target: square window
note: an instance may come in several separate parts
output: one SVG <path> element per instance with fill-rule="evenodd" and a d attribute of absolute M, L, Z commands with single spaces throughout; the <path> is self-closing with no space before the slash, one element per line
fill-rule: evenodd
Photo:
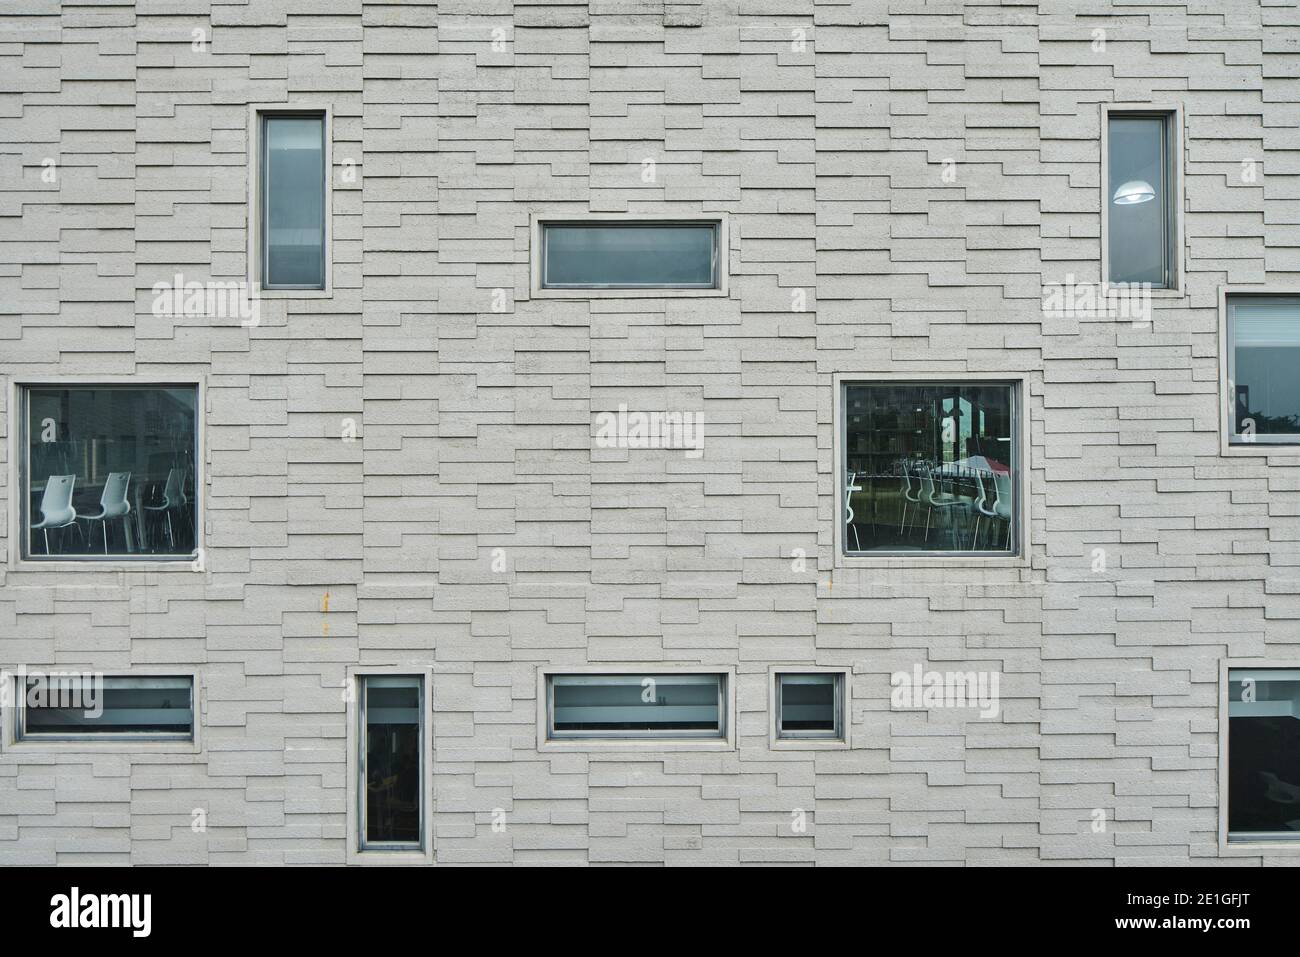
<path fill-rule="evenodd" d="M 1300 840 L 1300 669 L 1233 668 L 1228 671 L 1227 836 L 1229 842 L 1274 840 L 1283 841 Z"/>
<path fill-rule="evenodd" d="M 1227 371 L 1229 386 L 1229 443 L 1235 445 L 1300 443 L 1300 377 L 1295 372 L 1300 366 L 1300 296 L 1249 294 L 1230 294 L 1226 296 Z"/>
<path fill-rule="evenodd" d="M 833 672 L 777 672 L 775 676 L 775 729 L 777 739 L 808 739 L 843 740 L 845 724 L 845 674 Z"/>
<path fill-rule="evenodd" d="M 15 736 L 17 740 L 192 740 L 194 735 L 193 676 L 28 675 L 18 680 L 19 707 Z"/>
<path fill-rule="evenodd" d="M 326 119 L 323 113 L 272 112 L 260 114 L 259 206 L 260 276 L 262 289 L 324 290 L 326 286 L 326 192 L 328 185 L 326 162 Z"/>
<path fill-rule="evenodd" d="M 420 675 L 385 675 L 359 676 L 359 793 L 360 850 L 421 850 L 424 846 L 426 810 L 424 806 L 426 763 L 425 757 L 424 682 Z"/>
<path fill-rule="evenodd" d="M 21 540 L 25 560 L 72 560 L 119 559 L 175 560 L 192 558 L 197 546 L 199 488 L 196 477 L 198 389 L 192 385 L 28 385 L 22 391 L 24 437 L 20 462 L 21 512 L 27 532 Z"/>
<path fill-rule="evenodd" d="M 1105 205 L 1107 250 L 1105 268 L 1106 281 L 1113 284 L 1144 284 L 1156 289 L 1178 287 L 1178 213 L 1177 114 L 1171 111 L 1109 110 L 1105 112 L 1107 153 L 1103 161 L 1103 201 Z"/>
<path fill-rule="evenodd" d="M 842 408 L 843 485 L 838 521 L 843 523 L 844 555 L 902 555 L 932 553 L 1002 556 L 1019 554 L 1018 501 L 1020 481 L 1017 403 L 1019 391 L 1015 383 L 965 382 L 866 383 L 843 383 Z"/>
<path fill-rule="evenodd" d="M 726 676 L 722 674 L 557 674 L 547 676 L 548 738 L 632 738 L 637 739 L 724 738 L 726 734 Z"/>
<path fill-rule="evenodd" d="M 607 221 L 549 222 L 541 223 L 541 287 L 545 289 L 718 289 L 720 221 L 617 222 Z"/>

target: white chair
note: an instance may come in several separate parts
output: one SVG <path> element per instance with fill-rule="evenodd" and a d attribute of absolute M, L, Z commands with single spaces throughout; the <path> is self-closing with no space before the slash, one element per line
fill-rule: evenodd
<path fill-rule="evenodd" d="M 1008 545 L 1010 542 L 1010 531 L 1012 516 L 1012 496 L 1011 479 L 1010 474 L 994 473 L 993 477 L 996 497 L 994 504 L 995 515 L 1006 524 Z"/>
<path fill-rule="evenodd" d="M 936 487 L 933 468 L 927 463 L 921 466 L 921 498 L 928 507 L 925 534 L 925 541 L 928 541 L 931 519 L 935 509 L 948 510 L 961 506 L 970 501 L 964 497 L 960 497 L 939 491 Z M 956 527 L 950 514 L 949 524 L 954 546 L 957 547 L 957 536 Z"/>
<path fill-rule="evenodd" d="M 846 528 L 853 534 L 855 550 L 861 552 L 860 541 L 854 522 L 855 515 L 851 502 L 852 493 L 862 491 L 862 487 L 855 484 L 857 472 L 848 472 L 845 493 Z"/>
<path fill-rule="evenodd" d="M 102 523 L 103 533 L 104 553 L 107 554 L 107 520 L 118 518 L 123 519 L 123 529 L 129 543 L 129 532 L 127 528 L 127 518 L 131 507 L 126 495 L 132 472 L 109 472 L 101 497 L 99 514 L 82 516 L 88 523 L 97 521 Z"/>
<path fill-rule="evenodd" d="M 981 469 L 975 469 L 975 475 L 980 493 L 974 505 L 977 511 L 974 534 L 972 540 L 972 550 L 979 550 L 979 537 L 981 522 L 986 518 L 990 520 L 989 527 L 991 527 L 992 520 L 998 517 L 996 510 L 990 500 L 990 494 L 989 490 L 992 484 L 991 473 L 987 473 Z"/>
<path fill-rule="evenodd" d="M 902 534 L 910 505 L 915 505 L 919 508 L 921 501 L 919 483 L 914 485 L 912 479 L 912 464 L 904 458 L 901 462 L 902 470 L 902 485 L 901 492 L 903 499 L 903 504 L 899 527 L 900 537 Z"/>
<path fill-rule="evenodd" d="M 48 534 L 48 530 L 65 528 L 71 526 L 77 528 L 80 536 L 80 528 L 76 526 L 77 514 L 72 502 L 75 474 L 48 476 L 40 506 L 42 517 L 40 522 L 31 525 L 32 530 L 42 530 L 44 536 L 46 555 L 51 555 Z"/>
<path fill-rule="evenodd" d="M 147 505 L 143 509 L 148 512 L 161 513 L 165 516 L 168 537 L 170 546 L 174 550 L 176 546 L 171 512 L 183 509 L 188 503 L 183 490 L 183 470 L 173 467 L 169 472 L 163 494 L 163 503 L 155 506 Z"/>

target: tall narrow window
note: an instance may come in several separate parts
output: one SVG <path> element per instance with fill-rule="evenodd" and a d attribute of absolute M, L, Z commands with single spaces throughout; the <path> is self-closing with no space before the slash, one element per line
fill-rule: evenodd
<path fill-rule="evenodd" d="M 1300 444 L 1300 347 L 1300 297 L 1272 295 L 1228 295 L 1227 300 L 1227 367 L 1231 393 L 1227 398 L 1231 412 L 1231 444 Z"/>
<path fill-rule="evenodd" d="M 112 740 L 193 739 L 193 680 L 192 676 L 108 676 L 89 674 L 28 675 L 19 684 L 18 739 L 87 740 Z"/>
<path fill-rule="evenodd" d="M 542 227 L 542 252 L 541 275 L 543 288 L 652 288 L 709 289 L 719 287 L 719 222 L 601 222 L 545 223 Z"/>
<path fill-rule="evenodd" d="M 725 674 L 576 674 L 550 676 L 548 682 L 549 706 L 549 736 L 553 738 L 640 738 L 725 737 Z"/>
<path fill-rule="evenodd" d="M 425 772 L 423 680 L 418 676 L 371 675 L 360 677 L 360 704 L 361 850 L 405 849 L 422 849 L 424 829 L 423 784 Z"/>
<path fill-rule="evenodd" d="M 1016 403 L 1018 391 L 1014 383 L 952 382 L 910 383 L 849 383 L 844 384 L 842 417 L 843 471 L 839 509 L 845 554 L 971 553 L 1006 556 L 1019 553 L 1018 504 L 1020 474 Z"/>
<path fill-rule="evenodd" d="M 1107 278 L 1110 283 L 1148 284 L 1155 289 L 1177 287 L 1176 179 L 1176 117 L 1173 113 L 1111 112 L 1107 113 L 1107 150 L 1103 200 L 1107 209 Z"/>
<path fill-rule="evenodd" d="M 326 251 L 325 246 L 325 117 L 321 114 L 307 115 L 268 113 L 261 116 L 261 278 L 263 287 L 269 289 L 323 289 L 325 284 Z"/>
<path fill-rule="evenodd" d="M 1300 669 L 1230 669 L 1228 676 L 1228 730 L 1227 807 L 1229 841 L 1300 840 Z"/>
<path fill-rule="evenodd" d="M 197 480 L 197 388 L 192 385 L 31 385 L 23 388 L 25 438 L 20 463 L 23 516 L 27 532 L 22 536 L 24 558 L 33 560 L 160 559 L 191 558 L 197 546 L 199 484 Z"/>

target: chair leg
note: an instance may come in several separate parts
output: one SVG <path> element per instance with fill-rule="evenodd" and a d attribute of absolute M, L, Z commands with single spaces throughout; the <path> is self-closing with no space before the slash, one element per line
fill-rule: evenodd
<path fill-rule="evenodd" d="M 933 507 L 931 505 L 927 510 L 927 519 L 925 529 L 924 541 L 928 543 L 928 538 L 933 511 Z"/>
<path fill-rule="evenodd" d="M 43 529 L 43 533 L 45 545 L 46 552 L 45 552 L 48 557 L 51 554 L 50 549 L 48 533 L 48 529 Z"/>
<path fill-rule="evenodd" d="M 166 514 L 166 520 L 169 543 L 172 551 L 175 551 L 175 540 L 170 511 L 169 509 Z"/>

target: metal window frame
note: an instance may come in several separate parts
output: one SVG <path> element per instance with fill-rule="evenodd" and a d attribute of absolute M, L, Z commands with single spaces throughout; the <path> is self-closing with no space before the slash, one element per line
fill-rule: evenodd
<path fill-rule="evenodd" d="M 1232 305 L 1234 300 L 1255 299 L 1299 299 L 1295 293 L 1236 292 L 1229 289 L 1224 294 L 1224 318 L 1225 342 L 1224 349 L 1228 389 L 1225 396 L 1227 424 L 1227 443 L 1234 448 L 1251 447 L 1263 445 L 1268 446 L 1292 447 L 1300 445 L 1300 432 L 1290 433 L 1254 434 L 1252 439 L 1246 440 L 1238 429 L 1237 417 L 1235 357 L 1236 345 Z M 1300 318 L 1300 303 L 1297 307 L 1297 318 Z"/>
<path fill-rule="evenodd" d="M 357 692 L 357 810 L 358 818 L 357 847 L 359 852 L 424 852 L 426 848 L 428 812 L 426 790 L 428 770 L 426 719 L 427 704 L 426 678 L 423 672 L 360 672 L 355 677 Z M 414 842 L 387 841 L 373 842 L 367 840 L 367 757 L 368 749 L 366 717 L 369 680 L 375 678 L 408 678 L 416 681 L 419 692 L 419 774 L 418 791 L 420 804 L 419 823 L 419 839 Z"/>
<path fill-rule="evenodd" d="M 259 288 L 270 291 L 326 291 L 329 283 L 329 242 L 328 221 L 330 213 L 328 199 L 330 185 L 328 139 L 329 114 L 327 110 L 310 108 L 257 111 L 258 165 L 257 173 L 258 181 L 258 272 Z M 318 284 L 270 283 L 269 278 L 269 246 L 267 241 L 269 140 L 268 125 L 273 119 L 317 119 L 320 123 L 321 151 L 321 280 Z"/>
<path fill-rule="evenodd" d="M 620 220 L 598 219 L 547 219 L 539 222 L 540 240 L 540 265 L 539 288 L 546 290 L 647 290 L 651 289 L 680 290 L 718 290 L 720 286 L 720 250 L 722 222 L 715 218 L 702 217 L 695 219 L 634 219 Z M 557 228 L 609 229 L 694 227 L 710 229 L 712 240 L 709 283 L 552 283 L 547 278 L 549 258 L 549 230 Z"/>
<path fill-rule="evenodd" d="M 730 675 L 723 671 L 698 671 L 684 672 L 662 671 L 630 671 L 584 672 L 555 671 L 545 673 L 546 738 L 550 741 L 618 740 L 627 741 L 677 741 L 688 740 L 723 741 L 728 739 L 728 683 Z M 695 729 L 651 728 L 635 730 L 595 730 L 561 731 L 555 728 L 554 678 L 571 676 L 588 678 L 615 677 L 661 678 L 710 677 L 715 678 L 718 702 L 718 722 L 715 729 Z"/>
<path fill-rule="evenodd" d="M 145 681 L 163 679 L 186 681 L 188 685 L 190 721 L 186 732 L 131 732 L 86 730 L 81 732 L 52 732 L 32 731 L 27 728 L 27 690 L 24 685 L 29 676 L 25 673 L 12 675 L 15 709 L 13 734 L 15 743 L 32 742 L 109 742 L 138 741 L 195 742 L 198 709 L 196 690 L 197 682 L 193 673 L 159 674 L 149 674 L 101 675 L 102 678 L 126 681 Z"/>
<path fill-rule="evenodd" d="M 148 563 L 179 567 L 192 562 L 203 550 L 202 524 L 203 480 L 202 454 L 204 445 L 203 429 L 205 394 L 200 381 L 135 381 L 118 379 L 71 379 L 44 381 L 15 381 L 17 422 L 13 431 L 19 446 L 12 457 L 16 472 L 16 509 L 19 533 L 14 536 L 17 562 L 43 565 L 125 563 L 133 564 Z M 194 499 L 195 551 L 187 554 L 98 554 L 91 552 L 80 554 L 36 555 L 31 552 L 30 425 L 29 397 L 32 389 L 146 391 L 151 390 L 186 389 L 194 392 Z"/>
<path fill-rule="evenodd" d="M 784 668 L 773 672 L 774 732 L 776 740 L 785 741 L 843 741 L 846 722 L 846 701 L 845 688 L 848 676 L 841 670 L 802 670 L 794 668 Z M 782 727 L 783 717 L 783 678 L 795 676 L 823 676 L 832 679 L 833 689 L 833 728 L 829 730 L 786 730 Z"/>
<path fill-rule="evenodd" d="M 1300 832 L 1237 832 L 1235 840 L 1228 827 L 1228 772 L 1230 759 L 1229 734 L 1230 685 L 1234 671 L 1294 671 L 1300 668 L 1300 662 L 1271 659 L 1221 658 L 1219 664 L 1219 747 L 1217 776 L 1218 780 L 1218 844 L 1221 857 L 1261 856 L 1300 856 Z"/>
<path fill-rule="evenodd" d="M 836 495 L 835 527 L 838 543 L 837 560 L 908 559 L 936 560 L 1020 560 L 1026 556 L 1027 548 L 1023 538 L 1022 509 L 1026 494 L 1025 437 L 1022 426 L 1025 380 L 1018 378 L 973 378 L 965 376 L 921 378 L 892 378 L 844 375 L 836 377 L 836 406 L 838 410 L 835 440 L 838 448 L 835 483 Z M 1010 419 L 1012 494 L 1009 546 L 1006 550 L 950 550 L 928 549 L 896 550 L 851 550 L 844 527 L 844 477 L 847 471 L 848 449 L 848 428 L 847 393 L 849 388 L 864 386 L 894 387 L 909 386 L 989 388 L 1004 387 L 1010 390 Z"/>

